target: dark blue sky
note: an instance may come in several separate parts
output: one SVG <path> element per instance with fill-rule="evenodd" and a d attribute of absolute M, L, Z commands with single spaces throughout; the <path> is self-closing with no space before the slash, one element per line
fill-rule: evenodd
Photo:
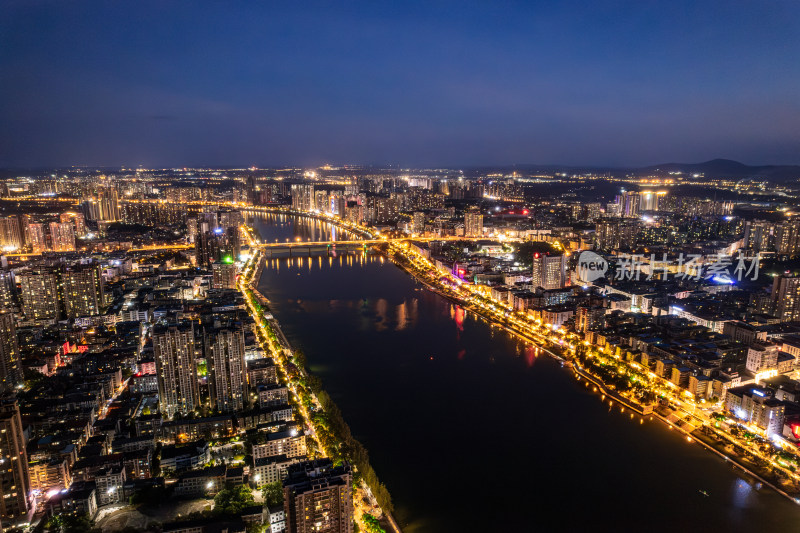
<path fill-rule="evenodd" d="M 301 2 L 77 1 L 3 0 L 0 4 L 0 166 L 59 165 L 135 165 L 156 166 L 369 163 L 412 165 L 461 165 L 531 163 L 639 165 L 671 161 L 694 162 L 723 156 L 749 163 L 800 163 L 800 3 L 779 1 L 481 2 L 321 2 L 300 6 Z"/>

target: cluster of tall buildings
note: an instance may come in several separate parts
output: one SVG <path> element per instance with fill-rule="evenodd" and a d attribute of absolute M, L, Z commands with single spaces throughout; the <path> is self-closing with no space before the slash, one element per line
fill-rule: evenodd
<path fill-rule="evenodd" d="M 395 194 L 381 194 L 364 191 L 358 191 L 355 186 L 351 185 L 340 188 L 333 186 L 307 184 L 295 184 L 291 186 L 292 207 L 299 210 L 320 212 L 336 215 L 345 220 L 356 223 L 382 224 L 396 220 L 400 211 L 400 203 Z"/>
<path fill-rule="evenodd" d="M 82 206 L 86 219 L 90 221 L 99 221 L 112 222 L 121 220 L 119 194 L 115 188 L 110 187 L 88 197 L 83 203 Z"/>
<path fill-rule="evenodd" d="M 19 284 L 19 298 L 24 319 L 30 321 L 56 321 L 63 317 L 74 318 L 100 315 L 106 306 L 105 282 L 98 263 L 77 263 L 53 267 L 36 267 L 20 271 L 15 276 Z"/>
<path fill-rule="evenodd" d="M 223 487 L 247 482 L 241 465 L 207 465 L 214 452 L 208 440 L 244 435 L 253 449 L 248 465 L 251 484 L 281 481 L 283 504 L 267 509 L 272 526 L 290 531 L 353 531 L 353 471 L 349 465 L 309 459 L 312 451 L 279 367 L 264 354 L 238 288 L 243 219 L 239 204 L 275 203 L 422 237 L 411 244 L 446 276 L 479 285 L 496 300 L 544 324 L 570 330 L 598 350 L 636 364 L 698 401 L 718 399 L 731 414 L 773 435 L 799 425 L 800 384 L 790 381 L 800 352 L 800 279 L 789 272 L 770 278 L 770 290 L 739 289 L 735 282 L 675 279 L 674 259 L 644 259 L 645 275 L 661 270 L 666 274 L 649 279 L 609 275 L 592 281 L 577 274 L 575 257 L 592 248 L 613 267 L 644 254 L 694 254 L 705 268 L 714 256 L 743 251 L 748 259 L 758 252 L 776 260 L 800 254 L 800 223 L 788 212 L 745 215 L 733 203 L 648 190 L 624 191 L 613 198 L 580 200 L 571 190 L 531 202 L 532 194 L 517 178 L 493 175 L 471 180 L 452 172 L 413 175 L 342 171 L 342 176 L 289 169 L 267 179 L 256 172 L 176 171 L 175 175 L 137 173 L 114 182 L 104 177 L 30 185 L 32 189 L 67 195 L 81 203 L 80 211 L 49 215 L 18 214 L 0 217 L 0 246 L 6 251 L 55 252 L 29 262 L 9 253 L 0 266 L 0 394 L 14 391 L 33 374 L 20 401 L 0 400 L 0 465 L 17 461 L 11 469 L 0 468 L 0 521 L 15 524 L 34 509 L 95 514 L 99 505 L 121 502 L 140 491 L 162 486 L 166 473 L 177 496 L 211 496 Z M 144 244 L 173 239 L 178 246 L 166 252 L 102 250 L 75 261 L 76 238 L 86 246 L 115 222 L 147 226 L 156 237 L 131 237 Z M 188 186 L 173 186 L 186 177 Z"/>
<path fill-rule="evenodd" d="M 743 248 L 756 252 L 774 252 L 779 255 L 796 256 L 800 251 L 800 220 L 795 219 L 778 222 L 772 222 L 764 220 L 748 220 L 744 224 Z"/>
<path fill-rule="evenodd" d="M 158 325 L 153 329 L 152 342 L 158 382 L 159 400 L 160 409 L 169 419 L 177 415 L 190 416 L 200 404 L 200 394 L 196 367 L 195 338 L 193 323 L 182 323 L 169 325 Z"/>
<path fill-rule="evenodd" d="M 247 369 L 245 362 L 244 328 L 242 324 L 232 324 L 220 327 L 204 326 L 201 331 L 196 331 L 192 322 L 178 322 L 169 324 L 160 324 L 155 326 L 152 333 L 152 339 L 161 410 L 167 418 L 190 416 L 204 405 L 214 411 L 230 413 L 244 410 L 249 404 Z M 207 373 L 208 393 L 206 398 L 201 397 L 197 367 L 198 352 L 202 353 L 206 363 Z"/>
<path fill-rule="evenodd" d="M 123 502 L 143 491 L 164 491 L 164 474 L 177 477 L 172 492 L 181 497 L 210 497 L 228 486 L 249 482 L 241 466 L 205 467 L 211 457 L 207 440 L 229 438 L 246 432 L 258 441 L 258 470 L 267 478 L 282 481 L 292 465 L 308 466 L 306 474 L 293 474 L 292 495 L 286 511 L 276 509 L 275 523 L 282 519 L 288 531 L 300 531 L 294 502 L 326 501 L 327 495 L 338 497 L 340 531 L 352 531 L 352 478 L 349 468 L 308 462 L 304 425 L 297 423 L 287 390 L 272 359 L 265 358 L 235 280 L 239 265 L 232 261 L 213 262 L 209 268 L 173 269 L 165 262 L 157 269 L 148 264 L 149 253 L 95 254 L 94 260 L 71 261 L 65 256 L 30 261 L 14 260 L 0 270 L 0 298 L 6 306 L 0 313 L 0 463 L 9 467 L 0 469 L 0 519 L 4 527 L 26 523 L 36 515 L 84 514 L 93 519 L 101 506 Z M 199 215 L 201 223 L 213 228 L 241 226 L 241 213 L 219 210 Z M 262 523 L 262 510 L 240 518 Z M 325 509 L 315 515 L 315 521 L 334 519 Z"/>
<path fill-rule="evenodd" d="M 199 266 L 210 267 L 216 263 L 224 263 L 231 264 L 238 261 L 241 249 L 241 236 L 242 216 L 240 211 L 207 211 L 202 213 L 195 219 L 189 220 L 187 238 L 195 244 L 196 261 Z"/>
<path fill-rule="evenodd" d="M 643 192 L 633 191 L 628 191 L 614 197 L 614 201 L 607 204 L 606 211 L 608 216 L 631 218 L 635 218 L 639 216 L 642 211 L 658 211 L 659 193 L 647 191 Z"/>
<path fill-rule="evenodd" d="M 0 247 L 7 251 L 22 252 L 26 251 L 36 254 L 48 251 L 59 252 L 67 252 L 76 250 L 76 237 L 84 237 L 87 233 L 84 218 L 82 214 L 70 212 L 61 213 L 57 221 L 39 222 L 34 217 L 27 215 L 20 216 L 12 215 L 0 217 Z"/>
<path fill-rule="evenodd" d="M 121 221 L 126 224 L 130 224 L 168 226 L 179 226 L 184 225 L 192 218 L 185 205 L 179 201 L 173 202 L 137 202 L 136 201 L 123 203 L 120 208 L 120 213 Z M 172 190 L 168 188 L 168 192 Z"/>

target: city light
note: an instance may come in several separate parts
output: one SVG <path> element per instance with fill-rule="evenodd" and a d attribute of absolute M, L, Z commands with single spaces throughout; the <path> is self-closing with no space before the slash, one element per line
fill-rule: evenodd
<path fill-rule="evenodd" d="M 800 308 L 792 259 L 800 256 L 800 222 L 775 215 L 798 212 L 768 201 L 731 202 L 703 196 L 685 196 L 662 177 L 604 177 L 615 194 L 601 200 L 582 191 L 597 178 L 571 173 L 538 178 L 466 175 L 456 180 L 431 171 L 408 172 L 402 180 L 361 170 L 331 176 L 294 170 L 275 178 L 265 171 L 254 186 L 247 171 L 198 172 L 183 183 L 169 172 L 152 174 L 159 187 L 138 188 L 145 173 L 115 173 L 118 216 L 99 217 L 100 198 L 114 188 L 105 178 L 79 180 L 67 212 L 40 202 L 49 197 L 30 190 L 31 199 L 10 201 L 32 211 L 0 217 L 0 234 L 7 264 L 0 271 L 0 300 L 8 287 L 11 313 L 0 315 L 0 356 L 13 353 L 19 372 L 8 385 L 25 400 L 17 405 L 20 420 L 47 420 L 26 430 L 36 442 L 48 443 L 52 427 L 78 416 L 76 391 L 97 407 L 95 426 L 119 428 L 119 441 L 104 444 L 99 456 L 128 453 L 126 439 L 154 436 L 163 453 L 159 464 L 137 467 L 165 478 L 170 493 L 200 498 L 216 491 L 228 498 L 217 474 L 192 478 L 167 466 L 174 449 L 214 437 L 207 455 L 200 451 L 186 472 L 214 468 L 242 478 L 242 465 L 258 485 L 263 479 L 249 449 L 267 424 L 284 438 L 306 438 L 308 459 L 327 458 L 339 463 L 365 461 L 341 424 L 330 422 L 339 412 L 312 371 L 320 365 L 312 348 L 306 362 L 294 342 L 320 335 L 345 335 L 352 359 L 383 389 L 392 390 L 395 372 L 375 372 L 375 361 L 360 359 L 364 331 L 341 325 L 347 310 L 364 309 L 380 318 L 357 326 L 422 342 L 420 325 L 431 319 L 439 328 L 436 343 L 409 351 L 420 356 L 419 385 L 443 371 L 454 384 L 485 362 L 492 362 L 492 378 L 513 400 L 517 385 L 552 370 L 575 376 L 571 382 L 638 429 L 647 420 L 656 421 L 691 444 L 709 448 L 792 497 L 800 493 L 800 430 L 789 397 L 796 386 Z M 373 512 L 389 525 L 391 514 L 372 498 L 383 491 L 362 462 L 352 500 L 356 522 Z M 412 292 L 402 298 L 370 288 L 372 268 L 384 264 L 414 278 Z M 336 328 L 293 326 L 288 339 L 278 322 L 294 306 L 316 319 L 336 316 Z M 97 480 L 98 498 L 126 507 L 119 480 Z M 508 407 L 522 429 L 541 406 L 509 401 Z M 69 250 L 52 250 L 52 235 L 65 223 L 75 234 Z M 584 253 L 596 254 L 599 277 L 588 282 L 579 271 Z M 523 190 L 542 179 L 576 195 L 545 191 L 540 198 Z M 282 389 L 276 401 L 253 366 L 271 360 L 269 385 Z M 253 191 L 276 195 L 270 206 L 254 205 Z M 60 491 L 41 484 L 31 498 L 56 497 Z M 452 402 L 464 401 L 448 383 L 436 382 Z M 358 400 L 379 413 L 382 399 L 366 396 Z M 735 267 L 763 270 L 738 282 Z M 640 191 L 639 183 L 655 183 L 671 192 Z M 638 259 L 650 265 L 635 278 L 632 263 Z M 443 305 L 442 317 L 429 316 L 431 301 Z M 44 480 L 38 456 L 28 469 Z M 568 387 L 551 398 L 555 402 L 574 394 Z M 768 196 L 789 204 L 792 192 L 775 195 Z M 702 186 L 734 192 L 720 181 Z M 556 438 L 549 452 L 557 461 L 560 443 Z M 224 426 L 202 426 L 209 420 L 227 420 Z M 33 239 L 21 240 L 24 220 Z M 695 255 L 693 270 L 678 270 Z M 737 214 L 746 208 L 758 214 L 742 218 Z M 727 260 L 732 266 L 727 275 L 718 267 Z M 35 453 L 52 460 L 44 445 Z M 11 463 L 22 455 L 11 450 Z"/>

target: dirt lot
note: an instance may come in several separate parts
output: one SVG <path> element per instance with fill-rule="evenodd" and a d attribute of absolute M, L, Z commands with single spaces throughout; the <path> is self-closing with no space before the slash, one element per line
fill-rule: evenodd
<path fill-rule="evenodd" d="M 114 506 L 99 510 L 96 524 L 104 533 L 108 532 L 119 531 L 127 527 L 132 527 L 142 529 L 153 523 L 163 523 L 176 520 L 191 513 L 213 507 L 213 499 L 197 499 L 193 500 L 184 500 L 168 501 L 158 507 L 142 506 L 135 508 L 131 506 L 125 506 L 121 508 Z"/>

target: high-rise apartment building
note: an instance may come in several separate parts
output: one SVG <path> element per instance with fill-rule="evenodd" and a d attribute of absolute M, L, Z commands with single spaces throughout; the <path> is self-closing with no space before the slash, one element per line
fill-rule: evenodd
<path fill-rule="evenodd" d="M 203 221 L 199 222 L 198 232 L 195 239 L 195 252 L 196 262 L 198 266 L 206 266 L 212 263 L 216 260 L 216 252 L 212 247 L 214 242 L 214 238 L 210 230 L 210 223 Z"/>
<path fill-rule="evenodd" d="M 212 223 L 202 221 L 199 226 L 195 242 L 195 250 L 197 263 L 199 266 L 210 267 L 215 261 L 219 261 L 229 263 L 236 261 L 239 257 L 241 249 L 240 234 L 238 226 L 232 226 L 227 228 L 219 227 L 212 229 Z"/>
<path fill-rule="evenodd" d="M 0 388 L 7 389 L 12 389 L 19 383 L 23 382 L 23 373 L 15 323 L 15 318 L 12 312 L 4 310 L 0 310 Z"/>
<path fill-rule="evenodd" d="M 59 220 L 62 223 L 72 223 L 76 236 L 82 237 L 86 235 L 87 231 L 85 223 L 85 218 L 83 214 L 74 212 L 65 212 L 60 215 Z"/>
<path fill-rule="evenodd" d="M 247 375 L 245 359 L 245 346 L 244 331 L 240 324 L 232 327 L 209 328 L 204 331 L 205 358 L 208 369 L 208 380 L 211 403 L 212 407 L 222 412 L 231 412 L 243 410 L 247 401 Z"/>
<path fill-rule="evenodd" d="M 73 224 L 69 222 L 65 223 L 55 222 L 51 222 L 49 225 L 51 240 L 51 247 L 54 252 L 59 252 L 75 251 L 75 236 Z"/>
<path fill-rule="evenodd" d="M 176 414 L 187 415 L 195 410 L 200 402 L 196 368 L 194 331 L 192 323 L 186 323 L 167 325 L 159 325 L 154 328 L 152 336 L 159 391 L 159 403 L 161 411 L 169 418 L 173 418 Z"/>
<path fill-rule="evenodd" d="M 566 283 L 566 257 L 563 255 L 550 255 L 536 252 L 533 257 L 532 280 L 531 282 L 534 288 L 539 287 L 546 289 L 557 289 L 565 287 Z"/>
<path fill-rule="evenodd" d="M 606 308 L 601 305 L 592 306 L 588 305 L 582 305 L 577 307 L 575 317 L 575 326 L 577 331 L 584 333 L 603 325 Z"/>
<path fill-rule="evenodd" d="M 796 256 L 800 251 L 800 220 L 796 220 L 785 221 L 776 225 L 774 229 L 774 248 L 776 253 L 780 255 Z"/>
<path fill-rule="evenodd" d="M 31 222 L 26 227 L 25 236 L 27 245 L 32 253 L 41 253 L 47 250 L 47 244 L 45 235 L 44 224 Z"/>
<path fill-rule="evenodd" d="M 238 210 L 221 210 L 218 214 L 218 218 L 220 227 L 227 228 L 239 228 L 244 223 L 242 212 Z"/>
<path fill-rule="evenodd" d="M 20 220 L 16 215 L 9 215 L 11 216 L 0 217 L 0 248 L 11 250 L 16 250 L 21 249 L 24 243 Z"/>
<path fill-rule="evenodd" d="M 465 237 L 481 237 L 483 234 L 483 216 L 477 207 L 469 207 L 465 213 L 464 222 L 464 227 Z"/>
<path fill-rule="evenodd" d="M 26 272 L 19 275 L 20 287 L 20 295 L 22 302 L 22 310 L 27 320 L 43 320 L 58 319 L 60 315 L 58 281 L 56 273 L 47 271 L 39 272 Z"/>
<path fill-rule="evenodd" d="M 641 209 L 641 197 L 639 193 L 635 191 L 627 191 L 623 197 L 624 202 L 622 209 L 622 214 L 624 217 L 633 218 L 638 217 Z"/>
<path fill-rule="evenodd" d="M 744 237 L 743 240 L 743 247 L 748 250 L 751 250 L 756 252 L 770 250 L 774 244 L 774 224 L 768 221 L 762 220 L 745 221 Z"/>
<path fill-rule="evenodd" d="M 314 190 L 314 208 L 319 211 L 325 213 L 331 212 L 331 204 L 330 199 L 331 195 L 331 191 L 327 190 Z"/>
<path fill-rule="evenodd" d="M 231 263 L 239 259 L 241 248 L 240 231 L 238 226 L 231 226 L 223 228 L 218 228 L 215 232 L 216 245 L 218 250 L 216 259 L 226 263 Z M 223 230 L 220 234 L 219 229 Z"/>
<path fill-rule="evenodd" d="M 188 212 L 182 204 L 178 203 L 126 203 L 121 206 L 120 211 L 120 215 L 122 222 L 129 224 L 160 225 L 181 225 L 185 223 L 189 217 Z"/>
<path fill-rule="evenodd" d="M 624 201 L 622 196 L 616 195 L 614 201 L 607 203 L 606 208 L 606 215 L 609 217 L 618 217 L 622 216 L 624 205 Z"/>
<path fill-rule="evenodd" d="M 87 316 L 94 316 L 100 314 L 105 304 L 104 297 L 104 281 L 101 274 L 99 265 L 95 264 L 88 265 L 77 265 L 65 268 L 61 273 L 62 294 L 66 316 L 72 318 Z"/>
<path fill-rule="evenodd" d="M 425 228 L 425 222 L 426 218 L 424 212 L 417 211 L 413 213 L 412 224 L 412 233 L 419 235 L 423 233 Z"/>
<path fill-rule="evenodd" d="M 596 247 L 602 250 L 614 250 L 624 246 L 633 243 L 638 229 L 638 221 L 621 218 L 601 218 L 596 221 L 595 241 Z"/>
<path fill-rule="evenodd" d="M 642 211 L 658 211 L 660 198 L 664 196 L 664 192 L 648 191 L 644 191 L 639 193 L 640 197 L 640 207 Z"/>
<path fill-rule="evenodd" d="M 787 274 L 774 278 L 771 296 L 774 313 L 782 322 L 800 320 L 800 278 Z"/>
<path fill-rule="evenodd" d="M 292 208 L 305 211 L 312 211 L 315 207 L 315 187 L 311 184 L 294 184 L 291 186 Z"/>
<path fill-rule="evenodd" d="M 586 203 L 586 220 L 589 222 L 593 222 L 602 216 L 602 204 L 595 202 L 591 203 Z"/>
<path fill-rule="evenodd" d="M 231 262 L 216 262 L 212 264 L 212 288 L 217 289 L 235 289 L 238 272 L 238 264 Z"/>
<path fill-rule="evenodd" d="M 387 223 L 396 220 L 399 214 L 398 204 L 396 200 L 387 195 L 366 195 L 364 203 L 364 221 L 371 223 Z"/>
<path fill-rule="evenodd" d="M 111 188 L 88 198 L 83 203 L 83 208 L 86 219 L 96 221 L 117 221 L 121 219 L 118 194 L 116 190 Z"/>
<path fill-rule="evenodd" d="M 4 398 L 0 403 L 0 467 L 0 519 L 4 529 L 28 520 L 28 514 L 31 509 L 30 490 L 30 482 L 26 449 L 26 443 L 21 422 L 20 412 L 16 400 L 9 398 Z"/>
<path fill-rule="evenodd" d="M 189 243 L 194 243 L 196 239 L 198 232 L 198 222 L 196 218 L 191 218 L 186 221 L 187 234 L 187 238 Z"/>
<path fill-rule="evenodd" d="M 321 532 L 330 533 L 351 533 L 353 529 L 353 520 L 352 473 L 350 465 L 345 462 L 335 467 L 330 459 L 319 459 L 289 466 L 286 478 L 283 483 L 286 532 L 291 533 Z"/>
<path fill-rule="evenodd" d="M 17 307 L 17 300 L 16 296 L 17 292 L 16 287 L 16 278 L 12 270 L 8 270 L 0 269 L 0 309 L 11 309 Z"/>

